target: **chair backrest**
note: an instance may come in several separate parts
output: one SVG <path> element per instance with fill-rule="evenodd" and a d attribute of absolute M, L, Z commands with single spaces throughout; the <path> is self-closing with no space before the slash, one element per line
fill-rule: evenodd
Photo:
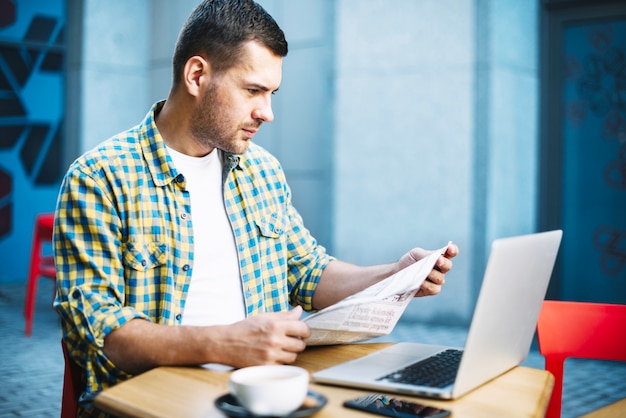
<path fill-rule="evenodd" d="M 61 343 L 64 356 L 65 367 L 64 372 L 64 377 L 62 399 L 61 418 L 74 418 L 77 416 L 78 406 L 78 400 L 82 391 L 81 374 L 80 368 L 70 357 L 64 341 L 62 339 Z"/>
<path fill-rule="evenodd" d="M 32 245 L 31 248 L 31 255 L 26 286 L 26 291 L 24 308 L 25 326 L 25 336 L 31 336 L 34 316 L 38 279 L 42 277 L 54 280 L 56 279 L 56 272 L 53 255 L 44 255 L 42 249 L 44 244 L 52 242 L 53 235 L 54 213 L 43 213 L 36 216 Z"/>
<path fill-rule="evenodd" d="M 36 226 L 35 235 L 41 239 L 45 241 L 51 241 L 53 235 L 54 213 L 44 213 L 37 215 L 36 220 Z"/>
<path fill-rule="evenodd" d="M 544 301 L 539 317 L 537 327 L 537 334 L 540 352 L 545 358 L 545 368 L 555 376 L 555 385 L 546 415 L 547 418 L 553 418 L 560 417 L 561 411 L 563 372 L 563 367 L 565 359 L 570 357 L 592 359 L 626 361 L 626 335 L 624 331 L 626 322 L 626 305 L 579 302 L 557 301 Z"/>
<path fill-rule="evenodd" d="M 54 213 L 44 213 L 37 215 L 36 219 L 31 254 L 29 277 L 29 281 L 34 280 L 39 276 L 54 279 L 56 278 L 56 274 L 53 257 L 50 255 L 44 256 L 42 252 L 43 244 L 52 242 L 53 235 Z"/>

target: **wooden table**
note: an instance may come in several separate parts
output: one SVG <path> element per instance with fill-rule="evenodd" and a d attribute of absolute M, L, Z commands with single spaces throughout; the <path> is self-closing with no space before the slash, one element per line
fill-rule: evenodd
<path fill-rule="evenodd" d="M 228 380 L 230 372 L 217 372 L 198 367 L 160 367 L 144 373 L 104 391 L 95 398 L 95 405 L 100 409 L 121 417 L 221 417 L 225 417 L 214 405 L 214 400 L 228 391 Z M 454 401 L 443 401 L 400 395 L 396 397 L 453 410 L 453 417 L 543 417 L 555 382 L 553 376 L 547 371 L 524 367 L 517 367 L 477 389 Z M 300 354 L 295 364 L 313 372 L 350 359 L 356 358 L 387 346 L 392 343 L 373 343 L 323 347 L 313 347 Z M 327 405 L 315 414 L 315 418 L 373 417 L 375 415 L 348 409 L 342 406 L 343 401 L 369 392 L 365 390 L 344 388 L 312 383 L 310 389 L 326 396 L 328 401 Z"/>

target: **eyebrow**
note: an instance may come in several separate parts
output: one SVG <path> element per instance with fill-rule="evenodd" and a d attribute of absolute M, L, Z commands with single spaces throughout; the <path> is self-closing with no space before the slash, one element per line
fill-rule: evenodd
<path fill-rule="evenodd" d="M 267 87 L 266 86 L 255 83 L 250 83 L 249 86 L 262 91 L 267 92 L 271 90 Z M 276 88 L 276 89 L 271 92 L 274 93 L 275 93 L 279 91 L 279 88 Z"/>

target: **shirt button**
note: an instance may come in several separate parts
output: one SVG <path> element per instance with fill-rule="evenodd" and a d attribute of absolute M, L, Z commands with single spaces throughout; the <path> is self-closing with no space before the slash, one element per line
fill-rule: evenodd
<path fill-rule="evenodd" d="M 183 213 L 180 215 L 182 219 L 187 219 L 188 214 L 187 213 Z"/>
<path fill-rule="evenodd" d="M 141 263 L 141 264 L 144 268 L 147 264 L 146 260 L 142 260 Z"/>
<path fill-rule="evenodd" d="M 176 320 L 180 322 L 182 318 L 182 316 L 179 312 L 179 314 L 177 314 L 175 318 L 176 318 Z"/>
<path fill-rule="evenodd" d="M 182 183 L 184 180 L 184 176 L 182 174 L 178 174 L 175 179 L 176 182 L 178 183 Z"/>
<path fill-rule="evenodd" d="M 80 292 L 78 290 L 74 290 L 72 294 L 72 297 L 76 299 L 79 299 L 80 295 Z"/>
<path fill-rule="evenodd" d="M 187 271 L 191 268 L 190 267 L 188 264 L 184 264 L 186 265 L 183 265 L 182 269 L 184 270 L 182 271 Z"/>

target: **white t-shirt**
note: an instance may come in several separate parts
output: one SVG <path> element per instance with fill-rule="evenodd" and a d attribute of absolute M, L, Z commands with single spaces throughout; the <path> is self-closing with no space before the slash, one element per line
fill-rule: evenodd
<path fill-rule="evenodd" d="M 223 198 L 222 165 L 221 152 L 216 149 L 205 157 L 192 157 L 178 152 L 168 147 L 169 152 L 178 171 L 184 175 L 187 190 L 190 194 L 194 242 L 194 266 L 182 320 L 182 325 L 208 325 L 229 324 L 245 318 L 245 311 L 237 251 L 232 229 L 225 210 Z"/>

